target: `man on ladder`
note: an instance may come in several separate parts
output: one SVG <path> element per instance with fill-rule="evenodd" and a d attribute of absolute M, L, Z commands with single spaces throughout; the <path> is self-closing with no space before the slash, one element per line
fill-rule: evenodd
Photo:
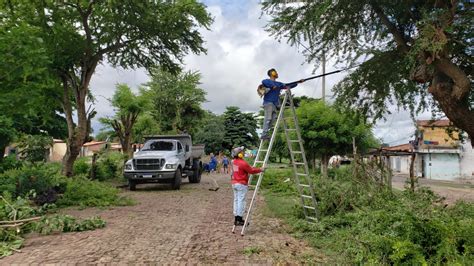
<path fill-rule="evenodd" d="M 278 75 L 275 69 L 271 69 L 267 72 L 271 79 L 264 80 L 257 90 L 258 94 L 264 96 L 264 103 L 265 115 L 264 128 L 259 147 L 253 166 L 259 166 L 265 169 L 279 128 L 281 125 L 285 134 L 290 154 L 291 163 L 293 170 L 293 179 L 299 193 L 306 221 L 313 222 L 317 221 L 317 205 L 312 183 L 306 158 L 300 130 L 298 124 L 295 108 L 290 88 L 296 87 L 297 84 L 307 80 L 316 78 L 320 76 L 313 77 L 286 84 L 275 81 Z M 258 178 L 252 198 L 248 207 L 244 222 L 242 226 L 241 235 L 243 236 L 248 225 L 255 199 L 263 178 L 263 173 L 259 173 Z M 286 89 L 282 105 L 277 115 L 277 107 L 280 107 L 279 96 L 281 89 Z M 274 123 L 274 129 L 270 138 L 269 131 Z M 247 183 L 251 184 L 252 175 Z M 235 231 L 235 224 L 232 231 Z"/>
<path fill-rule="evenodd" d="M 277 111 L 280 107 L 280 93 L 282 89 L 287 89 L 296 87 L 298 84 L 303 82 L 303 80 L 289 84 L 285 84 L 281 82 L 276 81 L 278 74 L 276 70 L 273 68 L 267 71 L 268 79 L 263 80 L 258 92 L 261 97 L 263 96 L 264 120 L 263 127 L 263 131 L 261 137 L 262 140 L 266 140 L 270 139 L 269 132 L 270 129 L 275 122 L 277 118 Z"/>

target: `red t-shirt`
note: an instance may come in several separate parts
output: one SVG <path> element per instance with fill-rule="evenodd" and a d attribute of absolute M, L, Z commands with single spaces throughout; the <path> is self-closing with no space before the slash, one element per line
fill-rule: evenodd
<path fill-rule="evenodd" d="M 251 167 L 245 160 L 241 159 L 234 159 L 232 162 L 233 171 L 232 180 L 231 184 L 241 184 L 248 185 L 248 176 L 249 174 L 253 174 L 260 173 L 262 169 Z"/>

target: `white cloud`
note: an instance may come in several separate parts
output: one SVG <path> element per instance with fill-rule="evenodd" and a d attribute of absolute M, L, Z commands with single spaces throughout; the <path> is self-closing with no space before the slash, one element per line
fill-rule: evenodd
<path fill-rule="evenodd" d="M 202 75 L 202 87 L 207 93 L 207 101 L 203 107 L 217 113 L 222 113 L 227 106 L 238 106 L 245 111 L 257 111 L 261 104 L 261 100 L 256 93 L 256 86 L 266 77 L 266 73 L 269 68 L 276 68 L 279 72 L 281 82 L 293 81 L 313 75 L 314 65 L 307 64 L 303 55 L 298 49 L 283 42 L 278 42 L 263 29 L 269 17 L 261 16 L 260 6 L 257 1 L 229 1 L 207 0 L 208 8 L 214 18 L 214 22 L 210 31 L 201 30 L 209 53 L 200 55 L 190 55 L 185 58 L 185 69 L 190 70 L 199 70 Z M 108 65 L 99 66 L 90 85 L 97 99 L 96 108 L 98 112 L 97 118 L 113 114 L 112 108 L 106 99 L 112 97 L 116 83 L 125 83 L 134 88 L 150 80 L 144 69 L 132 70 L 115 69 Z M 409 116 L 405 111 L 387 118 L 387 122 L 380 122 L 374 131 L 378 137 L 383 137 L 384 142 L 392 142 L 400 139 L 405 142 L 409 139 L 404 136 L 409 136 L 408 132 L 413 130 Z M 305 95 L 316 98 L 321 98 L 321 78 L 300 85 L 293 90 L 297 96 Z M 333 87 L 345 74 L 341 73 L 326 77 L 326 93 L 328 99 L 332 94 L 329 88 Z M 335 70 L 333 60 L 328 59 L 327 72 Z M 100 126 L 96 119 L 93 124 L 96 133 Z M 315 72 L 320 75 L 322 69 L 318 68 Z M 393 126 L 397 126 L 398 130 L 392 130 Z"/>

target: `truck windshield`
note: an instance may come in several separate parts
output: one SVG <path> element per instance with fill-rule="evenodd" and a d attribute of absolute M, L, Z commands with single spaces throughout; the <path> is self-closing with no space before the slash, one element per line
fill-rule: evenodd
<path fill-rule="evenodd" d="M 143 151 L 151 150 L 156 151 L 170 151 L 175 150 L 175 146 L 174 142 L 166 141 L 162 141 L 150 140 L 152 141 L 148 141 L 144 144 Z"/>

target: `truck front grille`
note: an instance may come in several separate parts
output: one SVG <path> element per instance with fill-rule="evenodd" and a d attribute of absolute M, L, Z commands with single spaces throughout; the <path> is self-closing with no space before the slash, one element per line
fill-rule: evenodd
<path fill-rule="evenodd" d="M 134 159 L 133 161 L 134 165 L 134 169 L 139 170 L 161 170 L 161 169 L 166 161 L 163 159 Z"/>

